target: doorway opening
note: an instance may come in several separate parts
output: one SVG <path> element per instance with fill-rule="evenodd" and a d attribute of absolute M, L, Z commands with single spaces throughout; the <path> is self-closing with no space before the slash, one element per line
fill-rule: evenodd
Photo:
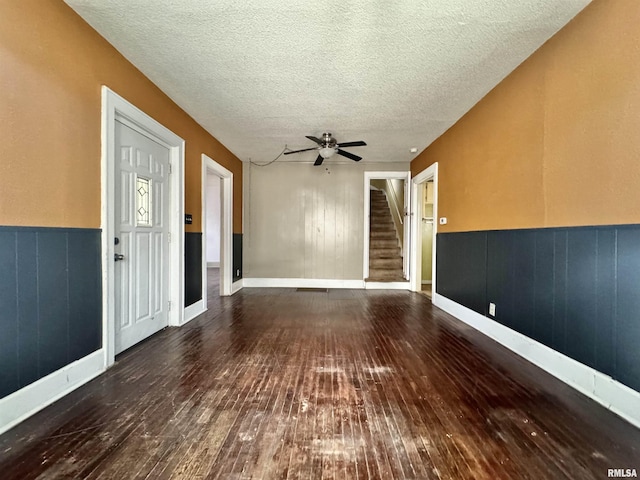
<path fill-rule="evenodd" d="M 408 289 L 410 272 L 410 245 L 409 198 L 410 172 L 365 172 L 365 182 L 364 209 L 365 213 L 364 234 L 363 276 L 365 283 L 365 288 Z"/>
<path fill-rule="evenodd" d="M 222 213 L 221 210 L 222 205 L 221 198 L 221 178 L 207 170 L 206 185 L 206 208 L 204 220 L 206 223 L 205 230 L 206 234 L 204 239 L 206 264 L 207 268 L 207 292 L 214 296 L 214 287 L 218 292 L 220 284 L 221 222 Z"/>
<path fill-rule="evenodd" d="M 433 281 L 433 266 L 434 226 L 433 205 L 434 185 L 433 178 L 422 183 L 422 202 L 423 210 L 420 218 L 421 222 L 421 246 L 418 247 L 421 249 L 421 266 L 420 270 L 421 280 L 421 291 L 431 298 L 432 294 Z"/>
<path fill-rule="evenodd" d="M 232 247 L 233 173 L 203 153 L 202 158 L 202 228 L 203 232 L 202 279 L 202 309 L 207 310 L 207 298 L 211 296 L 232 296 L 232 283 L 233 279 L 232 262 L 233 256 Z M 215 285 L 219 285 L 218 289 L 214 292 Z"/>
<path fill-rule="evenodd" d="M 438 164 L 435 163 L 414 177 L 411 182 L 412 196 L 412 221 L 411 286 L 411 290 L 415 292 L 424 292 L 432 299 L 436 289 L 436 249 L 438 198 Z"/>

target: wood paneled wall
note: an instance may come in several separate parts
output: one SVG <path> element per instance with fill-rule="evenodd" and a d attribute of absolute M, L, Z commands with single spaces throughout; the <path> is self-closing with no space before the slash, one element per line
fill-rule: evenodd
<path fill-rule="evenodd" d="M 100 231 L 96 229 L 82 229 L 7 227 L 0 226 L 0 398 L 5 396 L 99 349 L 102 343 L 102 290 L 100 263 Z"/>
<path fill-rule="evenodd" d="M 309 163 L 282 162 L 263 167 L 247 166 L 245 203 L 246 201 L 244 246 L 245 250 L 244 278 L 286 278 L 362 280 L 363 270 L 364 224 L 364 171 L 408 171 L 409 163 L 371 164 L 340 164 L 327 161 L 322 167 L 316 167 Z"/>

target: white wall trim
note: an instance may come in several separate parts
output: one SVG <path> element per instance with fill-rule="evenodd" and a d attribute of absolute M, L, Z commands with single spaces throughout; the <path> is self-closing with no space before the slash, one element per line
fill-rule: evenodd
<path fill-rule="evenodd" d="M 363 271 L 363 279 L 369 278 L 369 259 L 370 241 L 369 237 L 370 213 L 370 181 L 376 179 L 398 179 L 405 180 L 405 202 L 408 206 L 410 203 L 407 193 L 408 191 L 407 187 L 410 183 L 411 171 L 364 171 L 364 226 Z M 410 244 L 411 240 L 408 235 L 404 232 L 404 244 L 400 250 L 412 252 Z M 409 262 L 406 255 L 403 262 Z M 405 272 L 408 270 L 404 268 Z"/>
<path fill-rule="evenodd" d="M 415 292 L 421 291 L 422 279 L 422 227 L 421 222 L 423 211 L 422 195 L 425 181 L 433 180 L 434 185 L 433 212 L 434 221 L 433 226 L 432 259 L 432 297 L 435 293 L 436 279 L 437 272 L 436 271 L 436 250 L 437 246 L 436 237 L 438 229 L 438 163 L 436 162 L 418 174 L 412 179 L 411 210 L 411 257 L 410 274 L 411 290 Z"/>
<path fill-rule="evenodd" d="M 0 435 L 26 419 L 82 385 L 88 382 L 105 371 L 105 353 L 100 349 L 40 379 L 0 400 Z"/>
<path fill-rule="evenodd" d="M 372 290 L 411 290 L 411 284 L 408 280 L 407 282 L 365 282 L 365 289 Z"/>
<path fill-rule="evenodd" d="M 220 230 L 220 290 L 219 295 L 224 296 L 232 295 L 233 271 L 233 173 L 205 154 L 202 154 L 201 179 L 202 225 L 202 247 L 203 251 L 202 260 L 202 299 L 206 309 L 207 297 L 212 292 L 207 292 L 206 236 L 206 226 L 207 204 L 206 200 L 207 184 L 207 175 L 212 174 L 221 178 L 221 192 L 222 196 Z"/>
<path fill-rule="evenodd" d="M 203 313 L 207 311 L 206 300 L 202 299 L 188 306 L 184 310 L 184 317 L 183 324 L 187 323 Z"/>
<path fill-rule="evenodd" d="M 232 285 L 232 295 L 236 293 L 242 289 L 244 285 L 243 279 L 239 279 L 241 280 L 235 281 Z"/>
<path fill-rule="evenodd" d="M 170 178 L 170 230 L 172 238 L 169 249 L 170 264 L 168 273 L 169 285 L 169 299 L 172 305 L 184 305 L 184 158 L 185 144 L 184 140 L 107 87 L 102 85 L 102 128 L 101 194 L 102 256 L 103 336 L 104 367 L 112 365 L 115 360 L 115 273 L 114 265 L 115 207 L 115 120 L 121 118 L 134 125 L 147 135 L 168 148 L 172 167 Z M 183 308 L 174 308 L 168 312 L 168 325 L 178 325 L 182 323 L 184 312 Z"/>
<path fill-rule="evenodd" d="M 363 289 L 365 281 L 361 280 L 320 279 L 294 278 L 244 278 L 242 281 L 245 288 L 257 287 L 294 288 L 318 288 Z"/>
<path fill-rule="evenodd" d="M 606 375 L 507 327 L 436 293 L 433 297 L 433 304 L 496 341 L 602 405 L 634 425 L 640 428 L 640 393 L 626 386 Z"/>

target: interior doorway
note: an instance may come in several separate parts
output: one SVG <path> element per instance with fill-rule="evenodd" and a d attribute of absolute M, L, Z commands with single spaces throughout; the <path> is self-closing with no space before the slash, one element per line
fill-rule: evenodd
<path fill-rule="evenodd" d="M 227 296 L 232 294 L 232 280 L 233 276 L 232 265 L 233 254 L 232 249 L 233 173 L 203 153 L 202 158 L 202 219 L 203 241 L 202 269 L 203 281 L 202 306 L 203 310 L 207 308 L 207 298 L 212 295 Z M 217 268 L 219 273 L 219 291 L 209 291 L 208 285 L 217 285 L 209 281 L 209 273 Z"/>
<path fill-rule="evenodd" d="M 414 177 L 411 183 L 412 195 L 411 193 L 412 202 L 411 207 L 412 217 L 411 280 L 411 290 L 417 292 L 427 291 L 431 298 L 435 294 L 436 284 L 436 259 L 438 215 L 438 164 L 435 163 Z"/>
<path fill-rule="evenodd" d="M 421 216 L 421 247 L 419 246 L 421 250 L 421 290 L 430 297 L 432 296 L 433 278 L 433 257 L 434 235 L 433 199 L 434 191 L 434 183 L 432 179 L 422 183 L 422 204 L 423 208 Z"/>
<path fill-rule="evenodd" d="M 408 281 L 410 274 L 410 223 L 409 218 L 410 172 L 365 172 L 365 184 L 364 207 L 365 214 L 364 237 L 363 277 L 365 281 L 365 288 L 408 288 Z"/>
<path fill-rule="evenodd" d="M 221 241 L 221 220 L 222 214 L 221 210 L 222 206 L 221 197 L 221 177 L 212 174 L 208 169 L 206 181 L 206 215 L 204 219 L 206 223 L 205 232 L 205 254 L 209 286 L 212 285 L 213 277 L 217 277 L 217 284 L 219 288 Z M 207 287 L 209 292 L 213 293 L 212 289 Z"/>

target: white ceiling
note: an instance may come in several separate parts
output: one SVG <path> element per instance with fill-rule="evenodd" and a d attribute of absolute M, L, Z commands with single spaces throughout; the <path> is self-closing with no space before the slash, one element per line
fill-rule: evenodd
<path fill-rule="evenodd" d="M 510 72 L 587 5 L 591 0 L 388 0 L 384 1 L 350 0 L 257 0 L 250 2 L 232 0 L 66 0 L 68 4 L 199 123 L 243 161 L 267 162 L 274 159 L 284 148 L 299 149 L 315 146 L 303 136 L 332 132 L 339 142 L 365 140 L 369 146 L 345 149 L 364 157 L 365 162 L 410 161 L 415 155 L 408 150 L 416 146 L 419 153 L 447 129 Z M 313 161 L 317 155 L 314 151 L 284 157 L 280 160 Z"/>

